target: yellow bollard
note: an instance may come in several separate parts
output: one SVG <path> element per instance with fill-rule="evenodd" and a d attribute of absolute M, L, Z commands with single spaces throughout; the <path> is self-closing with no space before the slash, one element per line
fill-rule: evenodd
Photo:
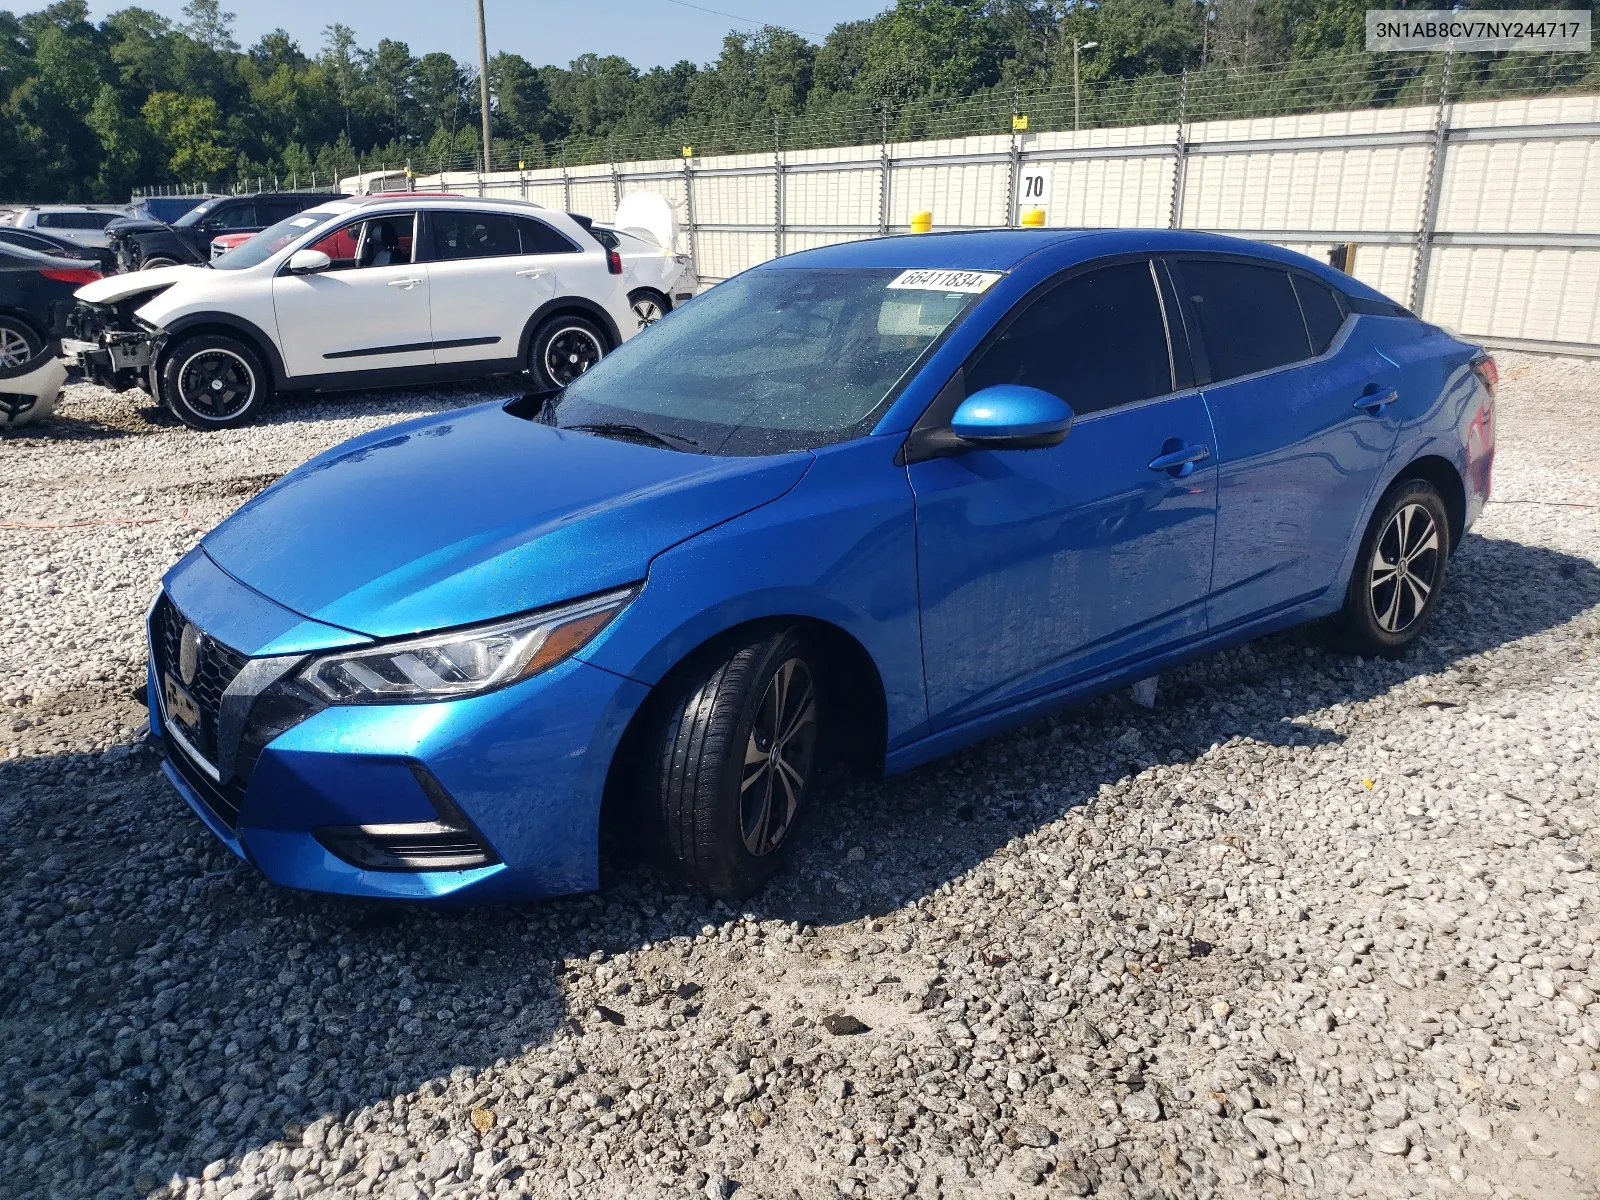
<path fill-rule="evenodd" d="M 1045 223 L 1045 213 L 1043 209 L 1033 208 L 1023 213 L 1020 219 L 1020 225 L 1024 227 L 1042 227 Z"/>
<path fill-rule="evenodd" d="M 931 211 L 922 211 L 912 215 L 910 222 L 910 232 L 915 233 L 927 233 L 931 231 L 933 222 Z"/>

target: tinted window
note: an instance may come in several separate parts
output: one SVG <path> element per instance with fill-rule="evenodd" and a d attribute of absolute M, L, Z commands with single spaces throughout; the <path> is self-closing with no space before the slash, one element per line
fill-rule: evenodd
<path fill-rule="evenodd" d="M 1294 275 L 1292 280 L 1310 336 L 1313 355 L 1320 355 L 1328 348 L 1343 323 L 1344 311 L 1332 289 L 1302 276 Z"/>
<path fill-rule="evenodd" d="M 599 227 L 593 227 L 589 231 L 603 247 L 609 250 L 620 249 L 620 238 L 611 230 Z"/>
<path fill-rule="evenodd" d="M 43 228 L 70 228 L 67 219 L 68 214 L 54 213 L 39 213 L 36 219 L 36 226 Z"/>
<path fill-rule="evenodd" d="M 1149 263 L 1138 262 L 1104 268 L 1066 283 L 1031 304 L 967 373 L 967 393 L 995 384 L 1014 383 L 1042 389 L 1063 398 L 1079 416 L 1173 391 L 1165 328 Z"/>
<path fill-rule="evenodd" d="M 307 206 L 303 201 L 291 198 L 289 199 L 271 199 L 257 202 L 258 217 L 264 225 L 271 225 L 297 213 Z"/>
<path fill-rule="evenodd" d="M 1185 260 L 1178 264 L 1209 360 L 1212 381 L 1219 381 L 1267 370 L 1310 357 L 1308 338 L 1288 272 L 1281 268 L 1225 261 Z"/>
<path fill-rule="evenodd" d="M 216 210 L 207 216 L 205 223 L 219 229 L 247 229 L 259 227 L 256 218 L 256 205 L 252 202 L 228 205 Z"/>
<path fill-rule="evenodd" d="M 523 254 L 575 253 L 577 249 L 569 240 L 549 226 L 538 220 L 529 218 L 517 218 L 516 223 L 520 232 L 521 250 Z"/>
<path fill-rule="evenodd" d="M 448 260 L 519 255 L 522 251 L 516 219 L 508 215 L 497 213 L 444 211 L 428 214 L 433 232 L 432 257 L 437 260 Z"/>

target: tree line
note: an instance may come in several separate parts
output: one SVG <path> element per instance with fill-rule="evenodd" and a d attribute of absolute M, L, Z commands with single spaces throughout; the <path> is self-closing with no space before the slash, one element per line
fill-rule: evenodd
<path fill-rule="evenodd" d="M 931 114 L 942 107 L 1002 102 L 1009 94 L 1072 83 L 1075 44 L 1084 86 L 1103 100 L 1159 93 L 1141 85 L 1192 70 L 1226 78 L 1274 62 L 1317 62 L 1361 50 L 1366 0 L 899 0 L 879 16 L 837 25 L 819 45 L 781 27 L 728 33 L 715 62 L 640 69 L 618 56 L 583 54 L 564 67 L 536 65 L 509 49 L 488 62 L 496 166 L 541 165 L 574 148 L 587 159 L 695 135 L 703 152 L 746 147 L 756 130 L 807 127 L 813 144 L 867 137 L 887 112 Z M 474 67 L 438 50 L 417 55 L 404 43 L 386 38 L 365 49 L 342 23 L 329 25 L 313 53 L 280 28 L 243 49 L 219 0 L 192 0 L 177 23 L 143 8 L 127 7 L 93 24 L 85 0 L 62 0 L 22 17 L 0 10 L 0 199 L 119 201 L 137 186 L 206 182 L 215 189 L 259 177 L 325 182 L 362 164 L 412 165 L 420 171 L 480 161 L 478 85 Z"/>

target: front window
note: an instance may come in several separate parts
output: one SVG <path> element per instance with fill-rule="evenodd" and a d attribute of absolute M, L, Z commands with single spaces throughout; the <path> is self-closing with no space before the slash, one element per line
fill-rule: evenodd
<path fill-rule="evenodd" d="M 625 437 L 630 428 L 683 448 L 728 455 L 761 455 L 822 446 L 865 433 L 918 361 L 964 315 L 977 297 L 970 284 L 965 291 L 907 285 L 939 273 L 894 269 L 766 268 L 749 271 L 712 289 L 637 335 L 573 382 L 539 419 L 563 428 L 590 426 Z"/>
<path fill-rule="evenodd" d="M 187 228 L 198 224 L 203 221 L 222 204 L 227 200 L 226 196 L 204 201 L 178 218 L 173 224 L 175 228 Z"/>
<path fill-rule="evenodd" d="M 215 269 L 234 270 L 257 266 L 306 234 L 338 218 L 350 209 L 348 205 L 335 208 L 313 209 L 292 216 L 271 226 L 224 254 L 212 260 L 210 265 Z"/>

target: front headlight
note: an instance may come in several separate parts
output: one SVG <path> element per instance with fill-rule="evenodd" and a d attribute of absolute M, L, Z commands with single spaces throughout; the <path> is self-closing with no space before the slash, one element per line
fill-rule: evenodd
<path fill-rule="evenodd" d="M 447 700 L 475 695 L 509 685 L 544 670 L 569 657 L 600 632 L 637 593 L 637 587 L 629 587 L 565 605 L 490 624 L 319 657 L 302 670 L 301 681 L 332 704 L 396 703 Z"/>

